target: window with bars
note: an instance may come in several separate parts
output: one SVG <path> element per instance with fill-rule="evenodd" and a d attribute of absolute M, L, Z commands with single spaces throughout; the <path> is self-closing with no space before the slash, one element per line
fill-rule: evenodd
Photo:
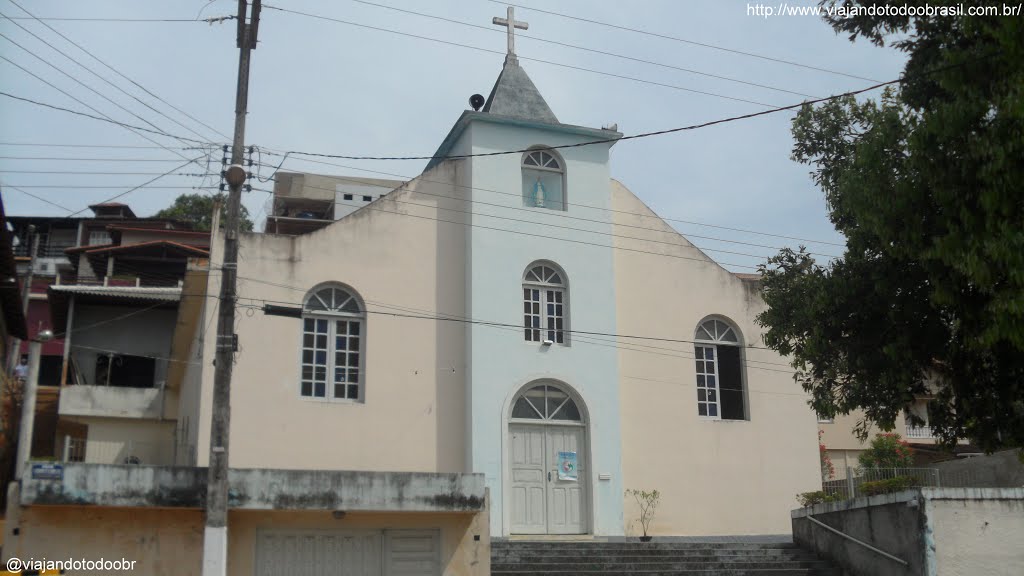
<path fill-rule="evenodd" d="M 522 159 L 522 182 L 523 202 L 524 206 L 560 210 L 565 210 L 565 171 L 562 163 L 556 154 L 552 151 L 541 149 L 535 149 L 525 153 Z"/>
<path fill-rule="evenodd" d="M 743 420 L 747 419 L 741 361 L 741 346 L 738 330 L 725 321 L 717 319 L 709 319 L 701 324 L 696 331 L 694 350 L 696 370 L 697 408 L 699 416 L 712 419 L 735 420 Z"/>
<path fill-rule="evenodd" d="M 363 399 L 363 358 L 365 338 L 363 327 L 365 315 L 358 299 L 349 291 L 342 287 L 333 285 L 318 288 L 307 297 L 303 309 L 302 357 L 301 361 L 300 396 L 317 399 L 329 399 L 359 401 Z"/>
<path fill-rule="evenodd" d="M 566 285 L 564 279 L 564 272 L 549 264 L 536 264 L 527 269 L 523 283 L 524 339 L 530 342 L 545 342 L 567 344 L 566 331 L 567 310 Z"/>

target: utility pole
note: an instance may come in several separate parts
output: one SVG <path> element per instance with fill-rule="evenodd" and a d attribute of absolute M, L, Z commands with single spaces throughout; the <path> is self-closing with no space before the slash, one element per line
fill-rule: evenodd
<path fill-rule="evenodd" d="M 261 0 L 252 0 L 251 21 L 247 23 L 247 0 L 238 0 L 237 44 L 240 51 L 237 84 L 234 134 L 231 163 L 226 172 L 230 192 L 228 196 L 216 345 L 207 493 L 202 576 L 226 576 L 228 539 L 227 522 L 230 420 L 230 390 L 235 348 L 234 334 L 240 204 L 242 188 L 246 178 L 246 171 L 242 166 L 247 108 L 250 54 L 256 47 Z"/>

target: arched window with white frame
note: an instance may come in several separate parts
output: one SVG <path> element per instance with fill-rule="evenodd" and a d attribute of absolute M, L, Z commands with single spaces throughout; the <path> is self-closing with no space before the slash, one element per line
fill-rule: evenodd
<path fill-rule="evenodd" d="M 527 151 L 522 158 L 522 182 L 523 206 L 559 210 L 566 210 L 565 189 L 565 167 L 560 157 L 552 150 L 539 148 Z"/>
<path fill-rule="evenodd" d="M 741 335 L 738 329 L 730 323 L 720 318 L 709 318 L 701 323 L 696 330 L 694 347 L 696 368 L 697 405 L 699 416 L 713 419 L 734 420 L 747 420 L 742 365 L 742 346 Z"/>
<path fill-rule="evenodd" d="M 300 396 L 314 399 L 359 401 L 363 399 L 365 336 L 365 312 L 360 299 L 348 288 L 339 284 L 332 283 L 319 286 L 310 292 L 304 301 L 302 312 L 302 341 L 300 387 Z"/>
<path fill-rule="evenodd" d="M 524 336 L 526 341 L 548 343 L 567 344 L 568 340 L 566 336 L 568 309 L 567 281 L 564 271 L 551 263 L 535 263 L 526 269 L 523 280 L 524 310 Z"/>

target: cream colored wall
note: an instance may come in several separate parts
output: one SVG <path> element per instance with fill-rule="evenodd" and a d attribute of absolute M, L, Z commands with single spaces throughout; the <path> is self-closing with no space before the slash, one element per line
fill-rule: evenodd
<path fill-rule="evenodd" d="M 762 345 L 759 329 L 753 317 L 764 308 L 754 286 L 718 266 L 669 227 L 621 184 L 611 181 L 616 234 L 640 239 L 617 238 L 615 259 L 618 332 L 692 341 L 697 324 L 710 315 L 722 315 L 738 326 L 748 347 L 744 350 L 749 421 L 712 421 L 697 416 L 693 343 L 656 342 L 619 338 L 624 483 L 626 488 L 659 489 L 663 498 L 652 527 L 652 533 L 689 535 L 788 533 L 795 494 L 820 488 L 815 415 L 806 403 L 807 397 L 794 381 L 784 359 L 771 351 L 749 347 Z M 637 534 L 636 503 L 626 499 L 627 533 Z M 628 227 L 656 228 L 658 232 Z M 628 213 L 649 214 L 646 219 Z M 651 243 L 651 239 L 676 245 Z"/>
<path fill-rule="evenodd" d="M 173 463 L 174 435 L 175 422 L 170 420 L 164 421 L 89 417 L 72 419 L 88 425 L 86 459 L 87 463 L 123 464 L 126 457 L 133 455 L 139 458 L 144 465 L 169 465 Z"/>
<path fill-rule="evenodd" d="M 21 533 L 12 550 L 5 551 L 7 557 L 45 559 L 133 560 L 137 562 L 131 574 L 146 576 L 198 576 L 201 572 L 203 518 L 201 510 L 85 508 L 76 507 L 29 507 L 22 510 Z M 233 576 L 248 576 L 254 573 L 256 533 L 262 529 L 340 530 L 437 529 L 441 535 L 441 564 L 444 576 L 487 576 L 490 572 L 490 539 L 486 514 L 387 514 L 351 513 L 342 520 L 334 519 L 330 511 L 316 512 L 279 511 L 263 512 L 232 511 L 229 515 L 228 573 Z"/>
<path fill-rule="evenodd" d="M 937 576 L 971 576 L 983 574 L 993 576 L 1017 576 L 1024 568 L 1024 549 L 1021 544 L 1024 540 L 1024 501 L 1018 499 L 940 500 L 936 499 L 928 502 L 930 523 L 934 530 L 933 534 Z"/>
<path fill-rule="evenodd" d="M 824 432 L 820 437 L 828 450 L 863 450 L 867 448 L 872 438 L 884 431 L 875 426 L 871 427 L 868 438 L 863 442 L 856 437 L 854 430 L 859 420 L 863 417 L 863 413 L 859 411 L 846 415 L 837 415 L 832 423 L 819 423 L 817 427 Z M 906 424 L 904 416 L 900 414 L 897 418 L 892 432 L 905 436 L 905 428 Z"/>
<path fill-rule="evenodd" d="M 297 237 L 245 233 L 240 240 L 239 293 L 244 302 L 272 302 L 300 306 L 307 291 L 324 282 L 339 281 L 353 288 L 371 310 L 365 321 L 365 401 L 356 403 L 305 399 L 299 393 L 301 320 L 241 310 L 237 321 L 239 348 L 232 381 L 231 467 L 465 472 L 466 345 L 464 324 L 398 316 L 463 315 L 465 294 L 465 226 L 437 221 L 454 219 L 436 206 L 465 210 L 465 202 L 436 197 L 465 194 L 452 186 L 459 163 L 444 163 L 396 192 L 318 231 Z M 198 445 L 200 466 L 208 461 L 209 427 L 215 339 L 207 338 L 204 350 L 203 394 Z M 213 274 L 208 291 L 217 294 L 220 274 Z M 207 306 L 204 324 L 216 310 Z M 215 268 L 223 257 L 215 251 Z"/>
<path fill-rule="evenodd" d="M 350 513 L 341 520 L 333 519 L 331 511 L 314 512 L 282 511 L 263 512 L 245 511 L 232 511 L 229 515 L 229 544 L 228 573 L 232 576 L 246 576 L 256 573 L 255 558 L 255 547 L 258 531 L 262 529 L 287 530 L 313 530 L 352 531 L 398 529 L 404 530 L 431 529 L 440 530 L 440 559 L 444 576 L 486 576 L 490 574 L 490 542 L 486 514 L 393 514 Z M 480 535 L 480 541 L 474 541 L 473 535 Z"/>
<path fill-rule="evenodd" d="M 59 507 L 29 507 L 22 510 L 20 531 L 15 550 L 4 550 L 6 557 L 45 559 L 120 560 L 136 560 L 134 570 L 123 573 L 135 576 L 200 576 L 203 536 L 203 518 L 201 510 L 129 509 Z M 68 574 L 99 574 L 104 572 L 68 572 Z"/>

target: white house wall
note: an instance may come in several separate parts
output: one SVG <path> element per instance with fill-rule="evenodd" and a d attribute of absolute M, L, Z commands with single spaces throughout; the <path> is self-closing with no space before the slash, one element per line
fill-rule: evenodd
<path fill-rule="evenodd" d="M 524 341 L 523 330 L 470 325 L 471 366 L 472 471 L 484 474 L 492 495 L 491 533 L 509 533 L 508 493 L 503 494 L 510 403 L 515 393 L 532 380 L 550 378 L 568 384 L 582 399 L 589 418 L 589 470 L 591 531 L 596 534 L 622 534 L 622 479 L 618 405 L 618 359 L 613 348 L 584 345 L 571 339 L 569 345 L 546 346 Z M 471 248 L 467 264 L 471 291 L 465 312 L 470 318 L 522 326 L 523 274 L 532 261 L 549 260 L 565 270 L 568 282 L 569 325 L 574 329 L 612 333 L 616 331 L 614 270 L 611 249 L 542 237 L 546 236 L 607 245 L 607 237 L 587 232 L 575 232 L 546 225 L 569 226 L 602 232 L 610 232 L 610 225 L 565 220 L 563 211 L 532 208 L 524 210 L 521 195 L 521 154 L 472 158 L 472 199 L 501 206 L 473 205 L 472 228 L 467 231 Z M 566 165 L 568 214 L 592 219 L 594 211 L 570 204 L 609 205 L 608 144 L 559 150 Z M 593 137 L 474 120 L 461 136 L 475 154 L 581 142 Z M 598 475 L 607 475 L 610 479 L 598 481 Z"/>
<path fill-rule="evenodd" d="M 612 181 L 615 233 L 640 239 L 615 238 L 615 258 L 619 332 L 623 334 L 640 334 L 663 339 L 692 340 L 699 322 L 712 314 L 727 318 L 739 328 L 745 345 L 742 354 L 748 421 L 708 420 L 697 415 L 693 343 L 620 341 L 623 469 L 626 487 L 660 491 L 663 497 L 652 527 L 654 533 L 695 535 L 788 533 L 789 515 L 797 493 L 821 488 L 816 439 L 816 419 L 784 358 L 763 347 L 760 328 L 753 319 L 765 307 L 753 283 L 742 280 L 712 261 L 659 218 L 623 185 Z M 629 523 L 637 518 L 635 502 L 627 501 Z M 676 245 L 651 243 L 647 241 L 669 242 Z M 656 229 L 651 231 L 628 226 Z"/>

